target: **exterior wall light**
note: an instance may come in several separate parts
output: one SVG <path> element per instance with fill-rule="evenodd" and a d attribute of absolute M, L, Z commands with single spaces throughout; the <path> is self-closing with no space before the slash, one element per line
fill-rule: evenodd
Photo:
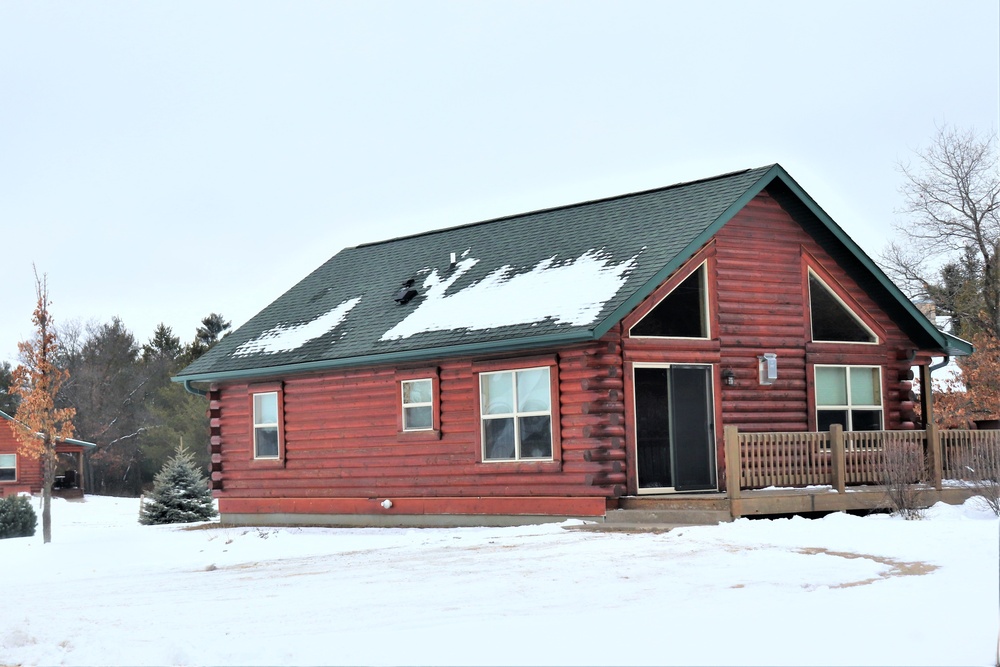
<path fill-rule="evenodd" d="M 774 383 L 777 378 L 777 361 L 775 353 L 765 353 L 758 356 L 759 364 L 759 381 L 761 385 L 770 385 Z"/>
<path fill-rule="evenodd" d="M 725 385 L 732 386 L 736 385 L 735 372 L 730 368 L 726 368 L 721 372 L 721 376 L 723 381 Z"/>

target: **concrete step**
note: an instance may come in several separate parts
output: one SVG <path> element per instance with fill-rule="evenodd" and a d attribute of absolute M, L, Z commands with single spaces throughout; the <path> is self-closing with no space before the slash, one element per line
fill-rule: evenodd
<path fill-rule="evenodd" d="M 732 517 L 729 511 L 710 509 L 618 509 L 606 511 L 605 524 L 660 524 L 683 525 L 714 525 L 719 523 L 732 521 Z"/>
<path fill-rule="evenodd" d="M 730 506 L 729 499 L 723 494 L 714 493 L 710 494 L 676 494 L 652 496 L 634 496 L 619 498 L 619 509 L 646 509 L 650 510 L 667 509 L 679 509 L 729 511 Z"/>
<path fill-rule="evenodd" d="M 668 532 L 672 530 L 692 527 L 688 524 L 644 523 L 616 523 L 594 522 L 567 526 L 563 527 L 568 530 L 586 532 L 642 533 L 652 533 L 656 534 Z"/>

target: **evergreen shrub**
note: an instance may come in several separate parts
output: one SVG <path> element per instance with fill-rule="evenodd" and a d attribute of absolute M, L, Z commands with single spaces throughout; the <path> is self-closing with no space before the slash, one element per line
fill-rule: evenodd
<path fill-rule="evenodd" d="M 37 523 L 37 515 L 32 507 L 28 497 L 16 495 L 0 499 L 0 539 L 22 537 L 34 536 Z"/>
<path fill-rule="evenodd" d="M 153 492 L 143 501 L 139 521 L 145 525 L 194 522 L 209 520 L 217 515 L 207 480 L 194 461 L 192 453 L 178 446 L 173 457 L 167 461 L 154 479 Z"/>

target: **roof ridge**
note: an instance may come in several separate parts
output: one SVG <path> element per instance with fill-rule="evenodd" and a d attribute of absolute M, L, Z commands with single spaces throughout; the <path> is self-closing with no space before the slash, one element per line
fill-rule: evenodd
<path fill-rule="evenodd" d="M 753 171 L 771 169 L 775 164 L 760 167 L 743 169 L 689 181 L 685 181 L 664 186 L 635 191 L 572 203 L 548 207 L 462 224 L 360 244 L 353 248 L 357 249 L 371 247 L 403 240 L 424 237 L 460 229 L 469 228 L 527 216 L 574 208 L 669 190 L 722 179 L 748 173 Z"/>

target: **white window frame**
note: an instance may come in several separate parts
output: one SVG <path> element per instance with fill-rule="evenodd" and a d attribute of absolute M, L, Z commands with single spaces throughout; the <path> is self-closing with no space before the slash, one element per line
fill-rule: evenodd
<path fill-rule="evenodd" d="M 839 410 L 847 412 L 847 424 L 843 424 L 844 431 L 853 431 L 853 425 L 852 410 L 879 410 L 881 430 L 885 428 L 884 400 L 882 382 L 883 382 L 882 367 L 875 365 L 827 364 L 815 364 L 813 371 L 813 375 L 815 391 L 814 400 L 815 415 L 817 427 L 819 423 L 819 411 L 824 410 Z M 845 375 L 847 403 L 843 405 L 819 405 L 819 392 L 817 384 L 817 371 L 822 368 L 840 368 L 845 369 Z M 861 369 L 868 370 L 875 369 L 879 372 L 877 385 L 879 400 L 879 404 L 852 404 L 850 375 L 851 369 Z"/>
<path fill-rule="evenodd" d="M 281 429 L 280 425 L 281 417 L 281 403 L 278 391 L 262 391 L 252 393 L 252 413 L 253 431 L 253 449 L 254 459 L 261 460 L 279 460 L 281 457 L 282 446 L 281 439 Z M 258 434 L 259 430 L 264 428 L 274 428 L 276 433 L 277 441 L 277 454 L 261 456 L 258 450 Z M 274 396 L 276 421 L 272 422 L 257 422 L 258 417 L 256 407 L 257 397 Z"/>
<path fill-rule="evenodd" d="M 402 424 L 404 432 L 430 431 L 434 431 L 434 396 L 435 384 L 432 377 L 415 378 L 400 380 L 400 396 L 402 411 Z M 430 386 L 430 400 L 423 402 L 407 402 L 405 386 L 416 382 L 427 382 Z M 410 427 L 407 423 L 407 408 L 429 408 L 431 417 L 429 426 L 423 427 Z"/>
<path fill-rule="evenodd" d="M 14 474 L 13 478 L 8 480 L 0 480 L 0 483 L 8 483 L 17 481 L 17 465 L 18 457 L 16 453 L 5 453 L 0 455 L 0 461 L 2 461 L 4 457 L 11 457 L 12 461 L 12 465 L 0 465 L 0 469 L 6 470 L 11 469 L 13 470 Z"/>
<path fill-rule="evenodd" d="M 530 367 L 479 372 L 479 388 L 481 456 L 484 463 L 502 463 L 515 461 L 538 462 L 555 461 L 555 442 L 553 418 L 552 379 L 551 366 Z M 549 406 L 547 411 L 534 411 L 518 412 L 517 379 L 518 372 L 545 370 L 548 380 L 548 398 Z M 549 416 L 549 430 L 550 452 L 548 458 L 528 457 L 521 457 L 520 417 Z M 512 412 L 508 413 L 485 415 L 482 410 L 483 390 L 483 378 L 488 375 L 510 374 L 512 379 Z M 497 419 L 513 419 L 514 431 L 514 458 L 486 458 L 486 421 Z"/>
<path fill-rule="evenodd" d="M 854 309 L 843 300 L 816 271 L 809 267 L 807 274 L 807 294 L 809 298 L 809 333 L 811 342 L 823 343 L 857 345 L 876 345 L 880 343 L 880 339 L 877 333 L 869 326 L 855 313 Z M 816 279 L 822 289 L 823 289 L 838 302 L 857 324 L 870 334 L 872 341 L 843 341 L 820 339 L 816 338 L 814 331 L 813 316 L 813 308 L 810 284 L 812 278 Z"/>
<path fill-rule="evenodd" d="M 634 324 L 629 329 L 629 337 L 637 339 L 672 340 L 710 340 L 712 336 L 710 310 L 710 298 L 708 286 L 708 261 L 704 260 L 681 280 L 674 287 L 661 298 Z M 701 293 L 701 326 L 706 335 L 698 337 L 680 336 L 665 336 L 635 335 L 631 332 L 638 326 L 665 300 L 671 296 L 676 289 L 693 275 L 700 271 L 699 286 Z"/>

